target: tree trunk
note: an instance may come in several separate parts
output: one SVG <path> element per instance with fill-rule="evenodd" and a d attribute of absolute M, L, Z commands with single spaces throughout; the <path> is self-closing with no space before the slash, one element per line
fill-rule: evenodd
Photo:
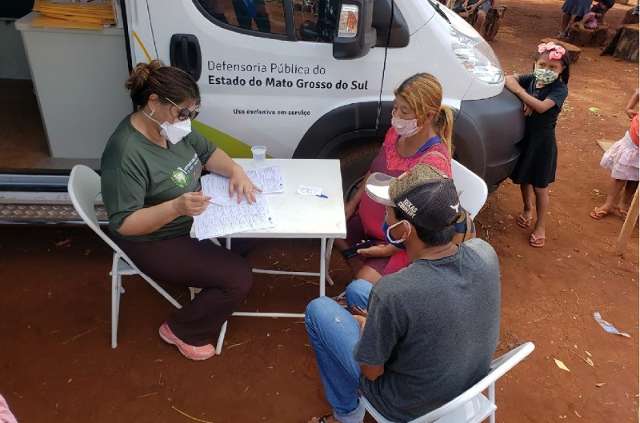
<path fill-rule="evenodd" d="M 567 39 L 569 42 L 578 46 L 601 46 L 607 41 L 609 27 L 605 24 L 601 24 L 595 29 L 586 29 L 582 23 L 576 22 L 570 27 Z"/>
<path fill-rule="evenodd" d="M 637 24 L 639 21 L 639 16 L 636 14 L 634 14 L 634 7 L 633 7 L 627 11 L 625 15 L 621 24 L 621 25 L 632 24 Z"/>
<path fill-rule="evenodd" d="M 633 62 L 638 62 L 639 54 L 639 50 L 638 46 L 639 40 L 639 24 L 628 24 L 620 27 L 611 41 L 605 48 L 602 54 L 605 55 L 613 55 L 614 57 Z"/>

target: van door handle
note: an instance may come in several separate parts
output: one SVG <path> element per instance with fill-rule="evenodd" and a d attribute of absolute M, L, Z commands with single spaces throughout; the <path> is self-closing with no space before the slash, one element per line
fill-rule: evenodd
<path fill-rule="evenodd" d="M 170 64 L 183 70 L 188 73 L 197 81 L 198 81 L 201 75 L 202 67 L 201 51 L 198 39 L 194 34 L 173 34 L 170 41 Z"/>

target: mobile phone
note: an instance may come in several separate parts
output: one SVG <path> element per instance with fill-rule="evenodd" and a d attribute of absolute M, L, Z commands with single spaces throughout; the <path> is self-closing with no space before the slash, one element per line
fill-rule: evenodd
<path fill-rule="evenodd" d="M 372 246 L 376 243 L 375 242 L 374 240 L 363 240 L 342 252 L 343 256 L 348 259 L 354 257 L 358 255 L 357 250 L 367 248 Z"/>

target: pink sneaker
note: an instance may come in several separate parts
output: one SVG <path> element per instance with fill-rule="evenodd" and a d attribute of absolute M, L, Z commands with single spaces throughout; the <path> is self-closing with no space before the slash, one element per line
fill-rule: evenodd
<path fill-rule="evenodd" d="M 215 349 L 210 343 L 202 346 L 193 346 L 186 343 L 181 340 L 173 333 L 168 324 L 165 322 L 159 327 L 159 335 L 165 342 L 176 346 L 182 355 L 189 359 L 199 361 L 208 359 L 215 355 Z"/>

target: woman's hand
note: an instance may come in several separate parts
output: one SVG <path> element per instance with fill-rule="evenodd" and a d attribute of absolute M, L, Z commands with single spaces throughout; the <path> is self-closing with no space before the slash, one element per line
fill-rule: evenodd
<path fill-rule="evenodd" d="M 229 193 L 232 198 L 236 194 L 238 202 L 239 204 L 244 196 L 249 203 L 255 203 L 255 193 L 260 191 L 252 182 L 240 166 L 236 165 L 230 177 L 229 186 Z"/>
<path fill-rule="evenodd" d="M 387 257 L 391 256 L 396 253 L 399 249 L 394 246 L 390 244 L 386 244 L 384 245 L 377 245 L 370 247 L 362 249 L 357 250 L 358 254 L 364 257 L 374 258 L 383 257 Z"/>
<path fill-rule="evenodd" d="M 174 209 L 179 216 L 196 216 L 204 212 L 209 204 L 211 197 L 206 196 L 201 192 L 187 192 L 171 201 Z"/>

